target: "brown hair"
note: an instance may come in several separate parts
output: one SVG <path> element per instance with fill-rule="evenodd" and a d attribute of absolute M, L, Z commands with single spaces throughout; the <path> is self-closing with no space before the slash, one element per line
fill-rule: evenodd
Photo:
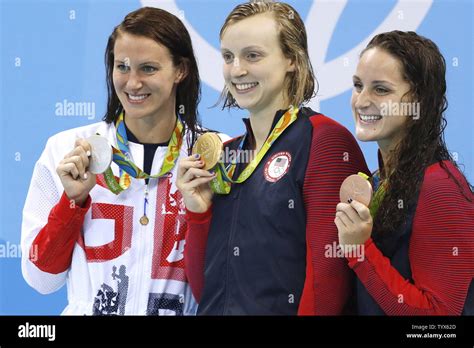
<path fill-rule="evenodd" d="M 122 33 L 126 33 L 149 38 L 166 47 L 169 51 L 175 66 L 182 64 L 186 66 L 187 76 L 177 85 L 175 112 L 180 115 L 186 127 L 191 131 L 192 137 L 191 144 L 195 138 L 195 133 L 199 124 L 198 119 L 197 105 L 200 99 L 200 81 L 198 69 L 194 54 L 190 36 L 186 28 L 178 18 L 170 13 L 161 9 L 149 7 L 144 7 L 130 13 L 123 20 L 113 31 L 108 40 L 105 55 L 106 77 L 108 94 L 107 109 L 103 120 L 108 123 L 115 122 L 123 109 L 113 86 L 114 48 L 117 37 Z M 184 113 L 179 112 L 184 108 Z"/>
<path fill-rule="evenodd" d="M 309 58 L 306 29 L 300 16 L 296 10 L 291 6 L 282 2 L 262 1 L 252 1 L 236 6 L 227 17 L 220 31 L 220 38 L 221 40 L 226 29 L 231 25 L 239 21 L 252 16 L 267 13 L 272 13 L 279 29 L 279 38 L 280 46 L 285 57 L 295 62 L 295 72 L 289 73 L 286 79 L 286 86 L 287 96 L 291 105 L 298 106 L 303 103 L 307 102 L 315 95 L 315 78 L 312 66 Z M 238 107 L 236 101 L 226 87 L 223 89 L 219 102 L 223 100 L 223 108 L 228 107 Z"/>
<path fill-rule="evenodd" d="M 450 161 L 457 167 L 447 148 L 444 137 L 444 130 L 447 124 L 444 113 L 447 108 L 446 89 L 446 65 L 445 60 L 436 44 L 432 41 L 413 32 L 393 31 L 375 35 L 361 54 L 361 56 L 368 50 L 376 47 L 385 51 L 398 60 L 402 68 L 402 77 L 410 84 L 410 89 L 407 94 L 413 102 L 420 103 L 420 114 L 416 119 L 410 117 L 405 127 L 403 137 L 388 160 L 388 166 L 392 172 L 388 174 L 381 169 L 381 175 L 387 182 L 388 188 L 374 220 L 374 240 L 383 248 L 392 248 L 394 238 L 403 231 L 402 225 L 406 222 L 411 209 L 416 205 L 416 201 L 423 179 L 423 175 L 427 167 L 435 162 L 439 162 L 441 166 L 456 183 L 466 199 L 471 200 L 455 177 L 451 173 L 442 161 L 446 160 Z M 399 200 L 403 201 L 404 209 L 399 209 L 398 204 Z"/>

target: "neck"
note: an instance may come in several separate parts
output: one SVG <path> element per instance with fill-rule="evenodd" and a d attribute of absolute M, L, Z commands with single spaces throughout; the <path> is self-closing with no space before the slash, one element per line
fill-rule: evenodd
<path fill-rule="evenodd" d="M 264 109 L 260 110 L 251 111 L 250 116 L 250 122 L 255 139 L 256 145 L 255 151 L 259 151 L 262 146 L 270 133 L 275 114 L 279 110 L 286 109 L 288 105 L 284 98 L 275 98 L 275 100 L 280 100 L 280 103 L 277 102 L 270 106 Z"/>
<path fill-rule="evenodd" d="M 151 144 L 164 143 L 168 141 L 171 137 L 176 125 L 176 117 L 173 112 L 168 112 L 166 113 L 160 113 L 159 117 L 154 116 L 137 119 L 130 117 L 125 117 L 126 126 L 133 133 L 140 143 Z"/>
<path fill-rule="evenodd" d="M 255 139 L 256 146 L 255 151 L 259 151 L 268 136 L 270 132 L 274 117 L 274 113 L 272 114 L 256 116 L 250 115 L 250 121 L 251 125 L 253 134 Z"/>
<path fill-rule="evenodd" d="M 390 159 L 393 157 L 395 149 L 398 143 L 399 142 L 394 139 L 390 139 L 392 140 L 382 140 L 378 141 L 378 144 L 382 158 L 384 167 L 385 176 L 388 177 L 389 175 L 393 170 L 391 166 Z"/>

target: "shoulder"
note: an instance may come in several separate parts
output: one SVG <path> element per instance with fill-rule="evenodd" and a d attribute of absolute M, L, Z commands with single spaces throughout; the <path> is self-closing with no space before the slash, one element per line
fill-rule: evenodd
<path fill-rule="evenodd" d="M 426 170 L 420 192 L 420 195 L 424 196 L 428 195 L 433 196 L 443 195 L 447 199 L 451 199 L 455 197 L 467 196 L 472 200 L 474 196 L 464 176 L 456 166 L 451 161 L 443 161 L 443 166 L 440 162 L 430 165 Z M 459 185 L 456 183 L 455 179 L 458 181 Z M 445 194 L 449 193 L 449 195 Z"/>
<path fill-rule="evenodd" d="M 474 252 L 474 210 L 474 197 L 462 173 L 449 161 L 444 161 L 445 166 L 451 175 L 438 163 L 431 165 L 426 169 L 414 217 L 412 235 L 410 242 L 412 250 L 417 250 L 429 248 L 438 255 L 446 255 L 445 260 L 452 260 L 452 246 L 462 250 L 469 250 Z M 469 252 L 461 252 L 459 256 L 469 255 Z M 457 179 L 461 187 L 454 181 L 453 177 Z M 459 266 L 461 261 L 454 261 Z"/>
<path fill-rule="evenodd" d="M 88 125 L 74 128 L 63 131 L 56 134 L 52 136 L 48 139 L 48 143 L 52 145 L 55 144 L 65 142 L 69 143 L 70 142 L 74 143 L 77 138 L 85 138 L 98 133 L 104 136 L 107 136 L 110 129 L 114 125 L 108 124 L 102 121 Z"/>
<path fill-rule="evenodd" d="M 307 118 L 313 129 L 313 138 L 321 138 L 322 136 L 327 137 L 344 139 L 355 140 L 351 132 L 344 126 L 330 117 L 321 113 L 316 112 L 309 108 L 302 108 L 300 112 L 301 116 L 303 116 Z"/>
<path fill-rule="evenodd" d="M 443 225 L 449 230 L 470 228 L 471 232 L 474 227 L 474 196 L 466 180 L 460 171 L 450 161 L 442 161 L 446 169 L 442 167 L 440 163 L 433 164 L 426 169 L 423 181 L 421 187 L 415 215 L 415 222 L 419 222 L 422 226 L 435 225 Z"/>
<path fill-rule="evenodd" d="M 63 158 L 65 154 L 72 150 L 76 139 L 81 138 L 86 138 L 92 135 L 97 134 L 103 135 L 110 140 L 113 135 L 114 126 L 103 121 L 84 126 L 69 129 L 58 133 L 52 136 L 48 139 L 43 153 L 40 160 L 45 158 L 43 157 L 53 158 L 55 162 Z"/>

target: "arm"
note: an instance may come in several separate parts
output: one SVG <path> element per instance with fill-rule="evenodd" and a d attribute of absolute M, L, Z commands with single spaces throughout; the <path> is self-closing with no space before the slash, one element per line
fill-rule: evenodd
<path fill-rule="evenodd" d="M 23 211 L 22 230 L 22 272 L 27 283 L 41 293 L 45 294 L 53 292 L 60 288 L 66 281 L 66 275 L 71 263 L 72 253 L 76 240 L 80 233 L 84 216 L 90 205 L 90 197 L 88 197 L 84 208 L 72 205 L 70 201 L 64 193 L 60 198 L 61 185 L 54 169 L 56 164 L 54 159 L 53 146 L 49 140 L 45 150 L 35 166 L 30 186 Z"/>
<path fill-rule="evenodd" d="M 22 272 L 27 283 L 41 293 L 46 294 L 57 290 L 66 282 L 66 272 L 70 265 L 75 242 L 80 232 L 85 213 L 90 205 L 90 197 L 87 201 L 87 205 L 83 208 L 77 206 L 71 209 L 69 200 L 65 194 L 59 199 L 59 194 L 51 173 L 42 163 L 38 162 L 35 168 L 23 211 L 22 230 Z"/>
<path fill-rule="evenodd" d="M 474 206 L 460 192 L 454 181 L 448 178 L 446 173 L 437 165 L 428 169 L 421 189 L 410 241 L 409 258 L 412 271 L 413 284 L 402 277 L 396 269 L 391 266 L 390 262 L 370 239 L 365 243 L 365 259 L 361 262 L 351 258 L 349 264 L 375 300 L 388 315 L 457 315 L 461 314 L 468 289 L 474 275 Z M 465 192 L 470 192 L 466 185 Z"/>
<path fill-rule="evenodd" d="M 176 184 L 183 197 L 183 201 L 187 212 L 185 218 L 187 221 L 186 241 L 184 252 L 185 273 L 190 284 L 193 295 L 197 302 L 200 302 L 204 281 L 204 273 L 205 253 L 210 222 L 212 215 L 212 198 L 213 194 L 208 182 L 215 178 L 215 174 L 202 169 L 205 163 L 198 154 L 181 159 L 178 166 L 178 175 Z"/>
<path fill-rule="evenodd" d="M 299 307 L 298 314 L 337 315 L 342 313 L 351 290 L 351 273 L 345 258 L 325 256 L 328 247 L 332 248 L 338 240 L 337 228 L 334 223 L 335 208 L 339 200 L 339 189 L 343 181 L 347 176 L 360 172 L 369 173 L 359 146 L 350 132 L 339 124 L 323 116 L 313 116 L 311 120 L 313 124 L 313 137 L 303 191 L 307 216 L 307 260 L 306 279 Z"/>
<path fill-rule="evenodd" d="M 204 278 L 205 256 L 207 241 L 211 218 L 212 218 L 212 206 L 204 213 L 194 213 L 188 210 L 186 213 L 186 218 L 188 226 L 186 233 L 186 245 L 184 251 L 185 272 L 189 282 L 193 295 L 199 304 L 201 297 L 204 284 Z"/>
<path fill-rule="evenodd" d="M 91 203 L 90 195 L 87 199 L 84 207 L 76 206 L 71 202 L 65 193 L 63 193 L 59 202 L 54 206 L 49 215 L 47 224 L 41 229 L 34 240 L 30 249 L 30 260 L 42 271 L 53 274 L 58 274 L 64 272 L 69 269 L 72 259 L 72 255 L 75 244 L 80 235 L 85 215 L 90 207 Z"/>

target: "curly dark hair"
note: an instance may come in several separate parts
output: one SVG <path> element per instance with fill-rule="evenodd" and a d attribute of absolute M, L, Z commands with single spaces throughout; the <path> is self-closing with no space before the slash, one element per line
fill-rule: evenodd
<path fill-rule="evenodd" d="M 415 205 L 424 176 L 425 169 L 433 163 L 439 162 L 441 166 L 456 183 L 464 197 L 471 202 L 470 196 L 465 193 L 461 185 L 442 161 L 450 161 L 459 169 L 448 150 L 444 138 L 444 131 L 447 124 L 444 113 L 448 105 L 446 97 L 446 63 L 436 44 L 432 41 L 413 32 L 392 31 L 377 35 L 372 39 L 361 54 L 372 48 L 381 48 L 398 60 L 401 64 L 403 78 L 410 84 L 410 89 L 406 95 L 414 102 L 420 103 L 420 114 L 415 118 L 410 117 L 406 124 L 403 137 L 383 167 L 390 168 L 391 173 L 387 173 L 381 168 L 380 176 L 386 183 L 386 193 L 381 203 L 374 221 L 373 238 L 382 248 L 391 248 L 387 244 L 392 244 L 403 231 L 403 224 L 407 222 L 409 214 Z M 400 199 L 403 203 L 403 210 L 399 206 Z M 472 186 L 466 181 L 472 192 Z"/>
<path fill-rule="evenodd" d="M 201 94 L 199 74 L 190 36 L 186 28 L 179 18 L 168 12 L 158 8 L 144 7 L 128 14 L 124 19 L 113 31 L 108 40 L 105 55 L 106 77 L 108 94 L 107 109 L 103 119 L 108 123 L 115 122 L 123 109 L 115 90 L 113 83 L 114 51 L 115 41 L 120 34 L 127 33 L 134 35 L 147 37 L 168 48 L 175 66 L 185 63 L 188 74 L 179 84 L 176 93 L 176 113 L 180 115 L 185 125 L 190 131 L 189 144 L 193 144 L 200 130 L 197 107 Z"/>

